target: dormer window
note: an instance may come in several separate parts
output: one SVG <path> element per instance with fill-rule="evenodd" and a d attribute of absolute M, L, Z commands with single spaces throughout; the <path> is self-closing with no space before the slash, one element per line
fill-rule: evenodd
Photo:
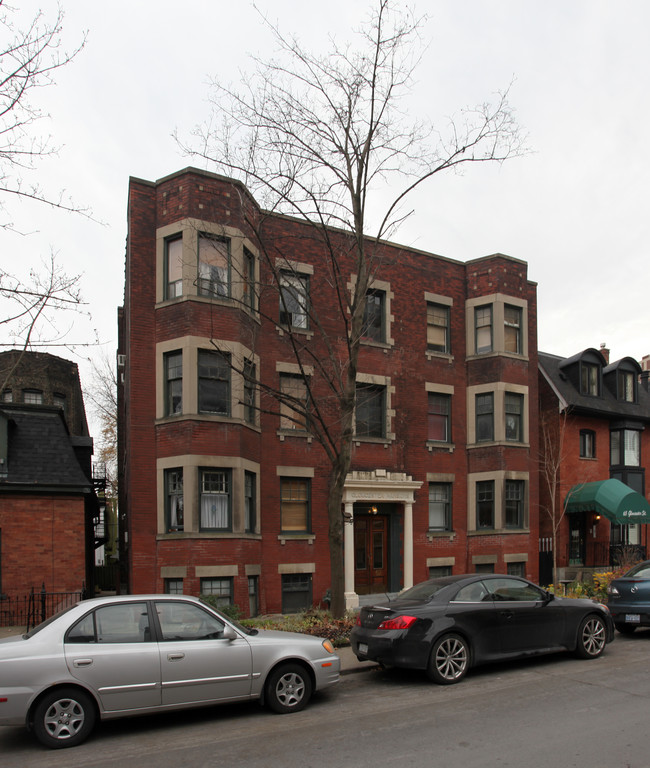
<path fill-rule="evenodd" d="M 626 402 L 636 402 L 636 378 L 634 372 L 619 369 L 617 372 L 617 399 Z"/>
<path fill-rule="evenodd" d="M 581 361 L 581 371 L 580 380 L 581 384 L 580 388 L 581 394 L 595 397 L 599 395 L 599 366 L 594 364 Z"/>

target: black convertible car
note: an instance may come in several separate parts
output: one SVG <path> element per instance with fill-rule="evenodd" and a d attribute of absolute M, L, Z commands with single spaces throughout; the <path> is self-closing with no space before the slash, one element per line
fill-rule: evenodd
<path fill-rule="evenodd" d="M 614 636 L 614 627 L 607 606 L 585 599 L 560 598 L 521 578 L 501 575 L 472 574 L 431 579 L 403 592 L 393 601 L 362 608 L 351 636 L 352 649 L 360 660 L 374 660 L 385 665 L 426 670 L 430 678 L 439 684 L 452 684 L 460 681 L 471 667 L 490 662 L 561 651 L 570 651 L 585 659 L 598 658 Z"/>

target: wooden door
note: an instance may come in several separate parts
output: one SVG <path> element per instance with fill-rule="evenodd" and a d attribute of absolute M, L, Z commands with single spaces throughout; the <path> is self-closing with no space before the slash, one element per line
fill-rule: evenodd
<path fill-rule="evenodd" d="M 355 591 L 359 594 L 370 594 L 386 592 L 388 583 L 387 576 L 387 569 L 388 549 L 387 545 L 388 533 L 388 518 L 384 516 L 360 515 L 355 515 L 354 526 L 355 568 Z"/>

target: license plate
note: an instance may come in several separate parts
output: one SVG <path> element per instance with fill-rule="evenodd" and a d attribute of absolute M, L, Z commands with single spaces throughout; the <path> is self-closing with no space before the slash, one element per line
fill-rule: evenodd
<path fill-rule="evenodd" d="M 359 643 L 358 648 L 358 652 L 361 654 L 367 654 L 368 650 L 368 645 L 364 643 Z"/>
<path fill-rule="evenodd" d="M 640 614 L 626 614 L 625 619 L 626 622 L 633 623 L 640 623 Z"/>

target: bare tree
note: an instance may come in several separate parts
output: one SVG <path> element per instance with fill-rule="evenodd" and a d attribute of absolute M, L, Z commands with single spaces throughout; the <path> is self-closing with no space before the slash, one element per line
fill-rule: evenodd
<path fill-rule="evenodd" d="M 352 458 L 359 354 L 367 320 L 368 295 L 386 257 L 385 241 L 408 214 L 402 207 L 411 191 L 438 173 L 471 163 L 500 162 L 523 153 L 526 149 L 504 92 L 495 101 L 466 111 L 441 131 L 423 121 L 411 121 L 404 108 L 422 46 L 420 36 L 423 21 L 389 0 L 379 0 L 353 42 L 342 46 L 332 39 L 330 51 L 322 55 L 312 52 L 265 20 L 279 50 L 270 61 L 253 58 L 255 70 L 242 76 L 241 90 L 213 82 L 213 119 L 196 130 L 187 152 L 215 163 L 218 170 L 241 181 L 269 214 L 289 214 L 302 220 L 316 247 L 311 249 L 332 291 L 327 310 L 318 310 L 306 295 L 287 246 L 284 251 L 270 232 L 270 220 L 241 197 L 245 215 L 255 237 L 269 281 L 260 286 L 259 306 L 264 306 L 264 291 L 279 292 L 280 318 L 268 316 L 286 336 L 305 386 L 292 391 L 275 388 L 249 371 L 242 374 L 262 390 L 262 409 L 297 421 L 312 433 L 324 450 L 331 469 L 328 504 L 332 608 L 336 616 L 344 612 L 343 526 L 342 497 Z M 308 344 L 303 329 L 281 318 L 297 317 L 320 341 Z M 389 189 L 391 198 L 381 206 Z"/>
<path fill-rule="evenodd" d="M 99 447 L 97 454 L 100 461 L 105 464 L 107 472 L 107 495 L 113 499 L 117 499 L 117 415 L 118 411 L 117 396 L 117 375 L 115 361 L 104 352 L 97 357 L 90 360 L 91 368 L 89 383 L 84 389 L 85 400 L 90 403 L 91 409 L 100 429 Z"/>
<path fill-rule="evenodd" d="M 51 254 L 49 261 L 44 261 L 39 270 L 33 268 L 25 281 L 0 270 L 0 348 L 19 349 L 23 351 L 40 347 L 72 346 L 66 339 L 73 325 L 74 315 L 86 313 L 79 289 L 80 275 L 69 277 L 57 263 L 55 255 Z M 8 373 L 0 389 L 4 389 L 15 368 Z M 16 365 L 20 362 L 21 357 L 17 356 Z"/>
<path fill-rule="evenodd" d="M 565 516 L 566 508 L 561 498 L 562 491 L 561 474 L 561 468 L 565 459 L 564 442 L 567 426 L 568 413 L 566 408 L 553 419 L 548 413 L 540 419 L 541 451 L 540 463 L 541 467 L 541 476 L 547 503 L 541 507 L 546 513 L 550 522 L 552 543 L 552 572 L 553 584 L 557 586 L 557 536 L 559 528 Z"/>
<path fill-rule="evenodd" d="M 20 26 L 19 15 L 16 10 L 0 0 L 0 208 L 7 216 L 7 202 L 11 197 L 31 200 L 64 210 L 84 213 L 88 210 L 79 207 L 63 192 L 54 193 L 44 190 L 38 182 L 29 180 L 30 173 L 34 171 L 39 160 L 55 154 L 57 150 L 49 136 L 34 135 L 34 124 L 47 117 L 34 101 L 34 96 L 39 90 L 52 84 L 57 71 L 72 61 L 85 44 L 85 38 L 70 52 L 63 50 L 62 37 L 63 12 L 59 9 L 50 21 L 41 10 L 27 21 L 26 27 Z M 5 221 L 0 226 L 12 228 L 11 222 Z"/>

